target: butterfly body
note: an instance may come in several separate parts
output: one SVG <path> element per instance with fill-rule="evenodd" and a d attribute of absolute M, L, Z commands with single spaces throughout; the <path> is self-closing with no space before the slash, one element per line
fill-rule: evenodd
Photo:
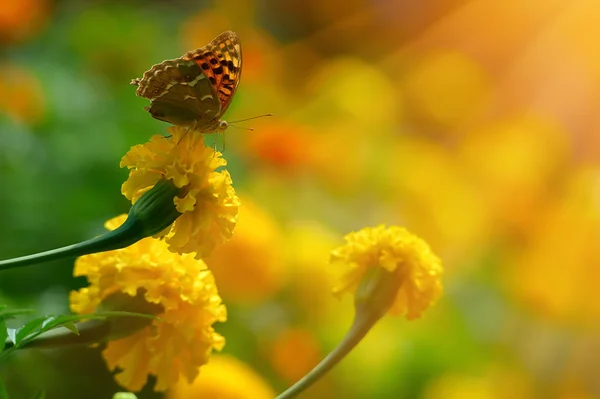
<path fill-rule="evenodd" d="M 151 105 L 145 109 L 155 118 L 175 125 L 188 126 L 202 133 L 210 133 L 225 130 L 228 123 L 220 119 L 230 104 L 239 83 L 241 72 L 241 47 L 237 34 L 231 31 L 226 31 L 201 48 L 188 52 L 179 58 L 161 62 L 145 72 L 142 78 L 133 79 L 131 83 L 138 86 L 136 95 L 150 99 Z"/>

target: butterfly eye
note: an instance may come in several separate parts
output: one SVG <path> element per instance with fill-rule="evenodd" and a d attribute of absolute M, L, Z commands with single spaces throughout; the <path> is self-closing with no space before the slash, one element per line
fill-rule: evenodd
<path fill-rule="evenodd" d="M 218 130 L 223 131 L 225 131 L 228 127 L 228 122 L 226 121 L 220 121 L 218 126 Z"/>

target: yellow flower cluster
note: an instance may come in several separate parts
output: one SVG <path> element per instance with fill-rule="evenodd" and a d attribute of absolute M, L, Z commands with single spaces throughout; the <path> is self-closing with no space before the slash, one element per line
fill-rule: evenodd
<path fill-rule="evenodd" d="M 207 363 L 213 349 L 220 350 L 224 344 L 224 338 L 215 332 L 212 325 L 226 320 L 226 310 L 218 294 L 213 277 L 203 261 L 194 259 L 193 255 L 180 255 L 170 252 L 162 239 L 146 238 L 124 249 L 83 256 L 78 259 L 75 266 L 75 276 L 87 276 L 90 286 L 70 294 L 71 309 L 77 313 L 92 313 L 110 296 L 118 292 L 134 297 L 142 297 L 148 303 L 159 305 L 163 309 L 151 324 L 124 338 L 109 342 L 102 355 L 111 369 L 123 369 L 116 376 L 117 381 L 129 390 L 138 391 L 144 386 L 150 373 L 156 376 L 156 390 L 165 390 L 177 382 L 181 375 L 191 382 L 198 375 L 199 367 Z M 124 215 L 108 221 L 106 227 L 114 231 L 125 219 Z"/>
<path fill-rule="evenodd" d="M 344 264 L 347 269 L 338 285 L 334 289 L 334 293 L 339 294 L 347 292 L 355 292 L 369 268 L 382 268 L 400 279 L 399 289 L 389 312 L 394 315 L 405 315 L 407 319 L 417 318 L 438 299 L 442 292 L 442 285 L 440 279 L 443 272 L 441 262 L 425 242 L 403 228 L 394 226 L 387 228 L 383 225 L 373 228 L 365 228 L 357 232 L 351 233 L 345 236 L 346 244 L 332 251 L 331 262 Z"/>
<path fill-rule="evenodd" d="M 226 170 L 216 171 L 216 169 L 226 165 L 226 161 L 217 153 L 205 145 L 203 135 L 188 131 L 185 127 L 174 126 L 167 129 L 172 137 L 168 139 L 159 135 L 153 136 L 148 143 L 134 146 L 121 160 L 121 167 L 130 168 L 129 178 L 122 186 L 122 193 L 133 203 L 162 179 L 171 180 L 175 186 L 182 189 L 183 196 L 175 198 L 176 209 L 182 214 L 164 234 L 169 250 L 179 253 L 196 253 L 197 258 L 203 258 L 209 255 L 216 245 L 226 241 L 232 236 L 237 220 L 239 201 L 232 186 L 231 177 Z"/>

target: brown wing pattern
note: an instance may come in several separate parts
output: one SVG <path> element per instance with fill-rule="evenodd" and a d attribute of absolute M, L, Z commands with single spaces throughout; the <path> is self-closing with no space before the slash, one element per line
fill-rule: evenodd
<path fill-rule="evenodd" d="M 211 130 L 217 125 L 211 121 L 217 120 L 221 114 L 221 104 L 217 97 L 215 89 L 194 61 L 180 59 L 168 60 L 154 66 L 144 74 L 143 79 L 133 80 L 131 84 L 138 84 L 136 94 L 151 100 L 151 105 L 147 109 L 154 118 L 178 125 L 190 125 L 195 122 L 199 128 Z"/>
<path fill-rule="evenodd" d="M 184 54 L 181 58 L 185 60 L 192 60 L 198 65 L 214 87 L 221 103 L 221 107 L 220 114 L 222 115 L 229 106 L 238 86 L 240 80 L 242 62 L 241 47 L 238 35 L 232 31 L 226 31 L 219 35 L 207 45 L 203 47 Z"/>
<path fill-rule="evenodd" d="M 196 65 L 191 62 L 178 59 L 166 60 L 158 64 L 152 66 L 149 70 L 144 73 L 143 77 L 132 80 L 131 84 L 139 86 L 136 91 L 136 95 L 153 100 L 165 94 L 174 85 L 192 81 L 196 78 L 197 70 Z"/>

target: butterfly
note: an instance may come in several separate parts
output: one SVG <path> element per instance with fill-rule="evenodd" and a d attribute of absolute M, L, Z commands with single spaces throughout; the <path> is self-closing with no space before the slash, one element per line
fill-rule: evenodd
<path fill-rule="evenodd" d="M 185 53 L 182 57 L 164 61 L 151 67 L 143 76 L 132 80 L 130 84 L 138 86 L 135 93 L 152 101 L 150 106 L 145 108 L 154 118 L 176 125 L 187 126 L 202 133 L 212 133 L 226 130 L 229 124 L 221 118 L 231 103 L 240 81 L 242 61 L 241 48 L 238 35 L 232 31 L 227 31 L 220 34 L 205 46 Z"/>

